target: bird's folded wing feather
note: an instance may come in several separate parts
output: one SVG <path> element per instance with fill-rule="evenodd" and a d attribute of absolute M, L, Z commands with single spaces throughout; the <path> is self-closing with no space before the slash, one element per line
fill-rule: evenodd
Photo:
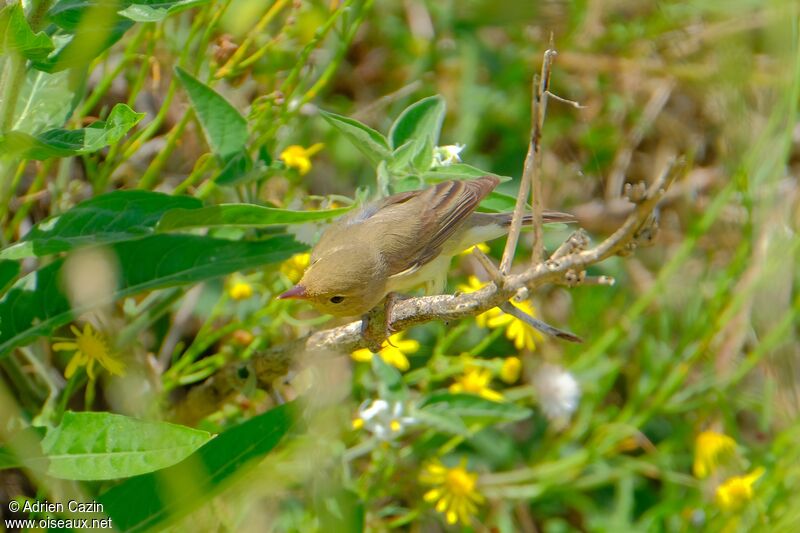
<path fill-rule="evenodd" d="M 489 175 L 477 179 L 468 181 L 456 180 L 442 182 L 431 188 L 403 193 L 386 198 L 381 207 L 373 216 L 379 219 L 384 212 L 388 219 L 403 216 L 415 218 L 419 223 L 413 225 L 416 234 L 407 236 L 406 252 L 387 254 L 390 275 L 406 274 L 414 271 L 438 256 L 444 244 L 475 210 L 481 201 L 500 181 L 496 178 Z"/>

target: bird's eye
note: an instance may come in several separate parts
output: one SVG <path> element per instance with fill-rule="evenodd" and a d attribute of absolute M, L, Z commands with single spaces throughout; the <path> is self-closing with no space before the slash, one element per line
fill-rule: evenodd
<path fill-rule="evenodd" d="M 333 296 L 335 297 L 331 297 L 329 301 L 334 304 L 336 304 L 341 303 L 344 299 L 344 297 L 342 296 Z"/>

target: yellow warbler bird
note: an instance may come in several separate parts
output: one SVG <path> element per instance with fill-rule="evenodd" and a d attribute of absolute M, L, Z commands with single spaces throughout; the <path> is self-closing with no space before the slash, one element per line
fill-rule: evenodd
<path fill-rule="evenodd" d="M 451 258 L 464 250 L 479 243 L 497 238 L 507 233 L 512 219 L 512 213 L 489 214 L 474 212 L 479 204 L 499 183 L 499 178 L 485 176 L 471 181 L 455 180 L 442 182 L 425 189 L 396 194 L 366 205 L 336 221 L 323 234 L 311 253 L 310 265 L 296 286 L 279 296 L 307 300 L 319 310 L 332 315 L 346 317 L 362 315 L 376 306 L 391 292 L 403 292 L 423 284 L 428 294 L 440 293 L 444 288 Z M 568 214 L 546 211 L 542 214 L 544 222 L 572 222 L 575 218 Z M 531 216 L 526 216 L 522 223 L 531 224 Z"/>

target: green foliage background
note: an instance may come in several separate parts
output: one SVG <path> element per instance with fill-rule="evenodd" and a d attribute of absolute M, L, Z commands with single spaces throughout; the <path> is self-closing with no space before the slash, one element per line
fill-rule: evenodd
<path fill-rule="evenodd" d="M 29 515 L 9 512 L 8 502 L 30 499 L 100 501 L 118 529 L 263 529 L 279 531 L 436 530 L 560 531 L 798 531 L 798 328 L 800 267 L 797 112 L 800 65 L 797 5 L 792 2 L 508 2 L 213 0 L 88 2 L 34 0 L 4 3 L 0 14 L 0 512 L 4 518 Z M 192 405 L 192 390 L 228 366 L 326 325 L 327 321 L 300 304 L 274 299 L 294 282 L 286 261 L 306 249 L 324 223 L 366 198 L 453 178 L 469 179 L 488 172 L 507 178 L 481 207 L 502 212 L 512 207 L 530 134 L 531 79 L 550 43 L 558 50 L 550 90 L 582 108 L 550 99 L 543 137 L 544 205 L 573 213 L 597 242 L 623 221 L 626 203 L 618 197 L 622 182 L 652 181 L 669 157 L 685 156 L 688 167 L 664 200 L 656 246 L 591 267 L 589 274 L 614 276 L 615 286 L 548 287 L 533 296 L 538 316 L 587 340 L 583 345 L 540 340 L 533 351 L 518 350 L 502 331 L 482 328 L 473 320 L 422 325 L 406 334 L 421 344 L 404 373 L 382 362 L 354 363 L 347 354 L 299 356 L 289 380 L 277 379 L 270 393 L 257 389 L 253 375 L 241 375 L 237 393 L 209 407 Z M 464 458 L 485 500 L 468 524 L 449 525 L 424 497 L 418 473 L 435 457 L 454 468 Z M 123 376 L 63 375 L 71 354 L 54 349 L 54 343 L 75 341 L 71 325 L 93 323 L 126 366 Z M 545 363 L 565 367 L 581 386 L 580 404 L 566 425 L 546 417 L 534 378 Z M 360 404 L 378 398 L 401 403 L 413 422 L 387 442 L 350 426 Z M 724 433 L 737 440 L 736 458 L 708 480 L 692 475 L 696 436 L 706 429 Z M 464 353 L 492 372 L 504 403 L 447 392 L 468 365 Z M 719 507 L 714 491 L 726 477 L 765 468 L 748 501 L 734 511 Z M 306 175 L 283 160 L 286 147 L 323 144 Z M 509 386 L 496 378 L 503 360 L 514 355 L 523 359 L 522 378 Z M 482 269 L 470 257 L 454 260 L 449 290 Z M 436 166 L 436 146 L 465 144 L 460 165 Z M 564 227 L 546 231 L 546 247 L 552 251 L 570 232 Z M 239 282 L 254 293 L 239 301 L 230 288 Z M 498 259 L 503 242 L 494 242 L 490 253 Z"/>

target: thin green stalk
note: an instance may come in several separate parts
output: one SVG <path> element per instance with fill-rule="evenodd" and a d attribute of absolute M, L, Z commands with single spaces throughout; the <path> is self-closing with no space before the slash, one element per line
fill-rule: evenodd
<path fill-rule="evenodd" d="M 87 116 L 96 106 L 102 97 L 107 93 L 115 79 L 117 79 L 123 70 L 135 56 L 134 52 L 147 32 L 148 25 L 142 24 L 132 40 L 127 44 L 118 64 L 112 70 L 107 72 L 101 79 L 92 92 L 86 99 L 78 114 L 79 117 Z"/>
<path fill-rule="evenodd" d="M 174 190 L 174 194 L 183 194 L 199 180 L 210 167 L 216 162 L 212 153 L 206 153 L 199 157 L 192 171 Z"/>
<path fill-rule="evenodd" d="M 14 237 L 21 223 L 27 216 L 33 206 L 33 202 L 26 200 L 19 207 L 11 221 L 6 226 L 3 235 L 5 242 L 10 242 Z M 24 196 L 27 198 L 35 194 L 41 190 L 45 183 L 46 178 L 52 165 L 52 159 L 42 163 L 34 179 Z M 7 209 L 7 205 L 3 205 L 2 209 Z"/>
<path fill-rule="evenodd" d="M 163 148 L 151 162 L 147 169 L 140 179 L 137 187 L 143 189 L 150 189 L 158 182 L 162 170 L 175 148 L 189 122 L 194 115 L 191 110 L 187 110 L 178 123 L 172 129 L 168 134 L 165 146 Z"/>
<path fill-rule="evenodd" d="M 24 81 L 25 73 L 25 60 L 20 54 L 12 52 L 9 57 L 4 80 L 5 93 L 3 97 L 2 115 L 0 118 L 0 131 L 9 131 L 13 123 L 13 118 L 18 98 Z"/>
<path fill-rule="evenodd" d="M 217 72 L 213 77 L 217 79 L 225 77 L 235 72 L 238 63 L 242 61 L 250 46 L 258 35 L 261 35 L 268 24 L 290 3 L 289 0 L 277 0 L 267 11 L 251 30 L 245 39 L 231 57 Z"/>

